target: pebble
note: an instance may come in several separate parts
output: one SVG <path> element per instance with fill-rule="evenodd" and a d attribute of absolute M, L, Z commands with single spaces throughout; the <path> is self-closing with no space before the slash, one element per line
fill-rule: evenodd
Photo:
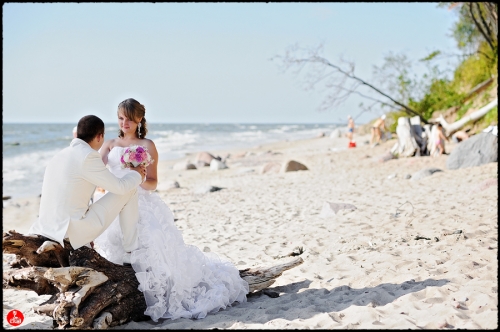
<path fill-rule="evenodd" d="M 438 323 L 438 328 L 444 328 L 448 326 L 448 324 L 446 320 L 444 320 L 439 322 Z"/>

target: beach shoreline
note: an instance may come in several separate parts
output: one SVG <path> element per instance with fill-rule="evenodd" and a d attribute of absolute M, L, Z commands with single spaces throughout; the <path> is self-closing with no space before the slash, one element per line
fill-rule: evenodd
<path fill-rule="evenodd" d="M 173 212 L 186 243 L 214 253 L 234 263 L 239 269 L 276 264 L 276 257 L 285 255 L 299 247 L 303 248 L 303 264 L 282 274 L 270 288 L 280 295 L 274 299 L 262 293 L 250 294 L 246 303 L 239 303 L 199 320 L 186 319 L 138 322 L 131 322 L 111 329 L 346 329 L 416 329 L 420 328 L 491 329 L 498 327 L 498 260 L 498 184 L 497 163 L 455 170 L 446 169 L 447 155 L 436 157 L 416 157 L 382 160 L 397 140 L 392 139 L 372 148 L 368 143 L 369 135 L 354 135 L 358 147 L 348 148 L 348 138 L 314 137 L 302 140 L 273 142 L 247 149 L 227 149 L 207 152 L 225 159 L 228 168 L 214 171 L 208 167 L 190 170 L 173 170 L 177 162 L 195 161 L 196 152 L 179 159 L 159 162 L 157 192 Z M 32 308 L 48 299 L 31 291 L 4 289 L 4 327 L 12 330 L 5 317 L 11 309 L 21 310 L 26 318 L 21 329 L 52 329 L 52 319 L 35 314 Z M 3 201 L 3 229 L 26 233 L 38 214 L 39 196 Z M 307 171 L 262 173 L 264 165 L 271 163 L 282 165 L 290 159 L 306 165 Z M 442 170 L 418 181 L 406 177 L 430 166 Z M 202 193 L 199 188 L 215 185 L 222 190 Z M 355 207 L 333 211 L 328 203 Z M 12 255 L 3 254 L 4 272 Z M 456 146 L 447 142 L 447 152 Z"/>

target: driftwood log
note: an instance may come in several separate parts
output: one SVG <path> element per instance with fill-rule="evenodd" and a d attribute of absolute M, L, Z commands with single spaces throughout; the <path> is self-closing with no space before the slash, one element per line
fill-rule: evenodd
<path fill-rule="evenodd" d="M 32 290 L 39 295 L 52 295 L 49 300 L 34 308 L 36 313 L 52 317 L 54 327 L 61 329 L 102 329 L 123 324 L 130 321 L 139 321 L 150 320 L 149 316 L 143 315 L 146 308 L 144 296 L 138 289 L 139 284 L 132 266 L 118 265 L 108 261 L 91 248 L 83 246 L 75 251 L 66 240 L 64 248 L 58 243 L 39 235 L 23 235 L 12 230 L 3 234 L 3 253 L 14 254 L 16 258 L 11 264 L 12 269 L 3 272 L 3 288 L 14 288 Z M 256 268 L 240 270 L 240 276 L 249 283 L 250 293 L 267 289 L 283 272 L 303 263 L 302 257 L 297 257 L 287 262 L 267 268 Z M 293 252 L 288 256 L 296 256 L 302 253 L 302 248 L 298 254 Z"/>
<path fill-rule="evenodd" d="M 498 105 L 498 98 L 495 99 L 483 107 L 476 111 L 468 115 L 463 117 L 459 120 L 455 122 L 450 124 L 446 121 L 442 115 L 439 116 L 437 120 L 441 123 L 446 132 L 446 136 L 449 136 L 457 131 L 463 127 L 468 123 L 472 121 L 476 121 L 484 116 L 491 110 Z"/>

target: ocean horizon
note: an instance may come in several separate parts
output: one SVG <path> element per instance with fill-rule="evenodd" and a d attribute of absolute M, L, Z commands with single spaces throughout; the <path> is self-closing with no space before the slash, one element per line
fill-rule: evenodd
<path fill-rule="evenodd" d="M 160 161 L 179 159 L 188 154 L 203 151 L 209 152 L 228 149 L 249 148 L 264 144 L 287 140 L 291 141 L 316 137 L 321 132 L 328 134 L 336 128 L 344 126 L 339 124 L 311 123 L 304 124 L 292 123 L 156 123 L 148 125 L 148 133 L 146 137 L 154 141 L 158 151 Z M 3 196 L 10 196 L 14 198 L 39 196 L 41 190 L 45 168 L 52 155 L 69 145 L 72 139 L 72 130 L 76 123 L 7 123 L 3 122 Z M 105 123 L 107 140 L 118 136 L 118 125 L 114 123 Z"/>

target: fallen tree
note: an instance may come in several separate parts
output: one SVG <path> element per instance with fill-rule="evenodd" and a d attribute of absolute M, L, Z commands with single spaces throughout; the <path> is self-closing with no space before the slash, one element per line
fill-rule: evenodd
<path fill-rule="evenodd" d="M 498 105 L 498 99 L 496 98 L 485 106 L 474 112 L 451 124 L 446 121 L 442 115 L 439 116 L 437 120 L 441 123 L 446 132 L 446 136 L 450 136 L 468 123 L 472 121 L 476 121 L 484 116 L 492 109 Z"/>
<path fill-rule="evenodd" d="M 12 230 L 3 234 L 3 253 L 14 254 L 16 259 L 11 264 L 12 269 L 3 272 L 3 288 L 14 288 L 32 290 L 39 295 L 52 295 L 49 300 L 34 308 L 36 313 L 52 317 L 54 326 L 60 329 L 102 329 L 123 324 L 129 321 L 139 321 L 150 320 L 149 316 L 143 315 L 146 308 L 144 296 L 138 289 L 139 283 L 131 266 L 123 266 L 109 262 L 94 250 L 85 246 L 74 251 L 69 242 L 64 241 L 64 247 L 48 238 L 38 235 L 23 235 Z M 297 257 L 289 261 L 267 268 L 256 268 L 240 270 L 240 276 L 249 283 L 250 293 L 265 289 L 274 283 L 283 272 L 303 263 L 302 257 Z M 302 249 L 298 254 L 293 252 L 289 256 L 301 255 Z"/>

